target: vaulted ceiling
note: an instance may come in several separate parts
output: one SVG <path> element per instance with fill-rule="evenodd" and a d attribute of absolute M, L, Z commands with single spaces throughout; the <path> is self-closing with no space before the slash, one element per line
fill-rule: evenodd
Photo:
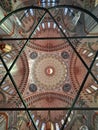
<path fill-rule="evenodd" d="M 69 0 L 38 0 L 34 1 L 10 0 L 1 0 L 0 3 L 1 7 L 0 8 L 0 74 L 0 129 L 5 130 L 24 130 L 22 129 L 31 130 L 35 129 L 46 130 L 97 130 L 98 126 L 98 58 L 98 13 L 97 1 L 81 0 L 77 1 Z"/>

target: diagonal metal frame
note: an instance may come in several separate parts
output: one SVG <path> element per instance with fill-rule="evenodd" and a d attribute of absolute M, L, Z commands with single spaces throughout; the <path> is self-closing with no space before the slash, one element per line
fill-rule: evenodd
<path fill-rule="evenodd" d="M 1 26 L 3 22 L 4 24 L 4 21 L 8 19 L 8 18 L 14 14 L 19 12 L 22 11 L 30 9 L 30 8 L 35 9 L 41 10 L 46 12 L 48 10 L 46 8 L 35 6 L 31 5 L 33 6 L 29 6 L 21 8 L 20 8 L 11 12 L 4 17 L 0 22 L 0 24 Z"/>
<path fill-rule="evenodd" d="M 7 18 L 6 17 L 8 17 L 12 15 L 12 14 L 22 10 L 27 9 L 33 7 L 34 8 L 38 8 L 46 10 L 46 12 L 48 12 L 51 17 L 57 25 L 61 32 L 65 37 L 69 43 L 72 48 L 80 59 L 88 71 L 88 67 L 82 58 L 76 50 L 74 46 L 72 44 L 69 39 L 65 34 L 61 28 L 60 28 L 58 24 L 54 18 L 48 10 L 48 9 L 43 8 L 39 7 L 36 7 L 30 6 L 28 7 L 22 8 L 14 11 L 7 15 L 3 20 L 1 20 L 0 24 L 2 24 Z M 91 13 L 89 11 L 79 7 L 71 5 L 62 5 L 58 6 L 55 6 L 55 8 L 58 7 L 62 8 L 63 7 L 68 7 L 78 9 L 83 11 L 90 15 L 90 16 L 94 18 L 94 20 L 98 22 L 98 18 L 97 18 Z M 96 82 L 98 83 L 98 82 L 95 76 L 94 76 L 92 72 L 90 72 L 90 73 Z M 52 9 L 51 7 L 50 9 Z"/>
<path fill-rule="evenodd" d="M 47 14 L 48 12 L 49 14 L 54 21 L 57 25 L 61 32 L 69 43 L 72 48 L 75 52 L 86 68 L 88 71 L 88 67 L 82 58 L 76 50 L 74 46 L 72 44 L 69 39 L 65 34 L 62 29 L 61 29 L 56 21 L 49 11 L 50 10 L 40 7 L 38 7 L 34 6 L 36 7 L 31 6 L 23 8 L 22 8 L 14 11 L 9 14 L 5 17 L 5 19 L 1 20 L 0 24 L 1 24 L 6 20 L 6 17 L 8 17 L 12 15 L 12 14 L 22 10 L 31 8 L 32 7 L 35 9 L 37 8 L 38 10 L 38 8 L 41 9 L 46 10 Z M 98 18 L 97 18 L 91 13 L 87 10 L 76 6 L 70 5 L 62 5 L 58 6 L 55 6 L 55 8 L 60 7 L 58 8 L 63 8 L 61 7 L 65 8 L 63 7 L 74 8 L 80 10 L 88 14 L 89 15 L 98 23 Z M 98 83 L 97 79 L 96 78 L 91 71 L 90 73 L 96 82 Z M 52 9 L 51 7 L 50 9 Z"/>
<path fill-rule="evenodd" d="M 64 130 L 64 128 L 67 122 L 72 110 L 73 110 L 74 107 L 77 101 L 82 90 L 89 75 L 90 73 L 91 75 L 97 83 L 98 85 L 98 81 L 91 71 L 92 68 L 97 56 L 98 56 L 98 51 L 97 51 L 93 60 L 90 66 L 90 68 L 88 67 L 82 58 L 73 45 L 69 39 L 63 31 L 62 28 L 60 28 L 59 24 L 57 22 L 50 12 L 48 11 L 49 14 L 59 29 L 63 35 L 64 37 L 65 35 L 66 39 L 71 47 L 74 51 L 78 57 L 82 62 L 86 68 L 87 70 L 87 72 L 85 76 L 83 81 L 82 82 L 80 87 L 77 93 L 75 98 L 74 99 L 70 109 L 69 110 L 66 117 L 65 116 L 64 122 L 61 128 L 61 130 Z M 98 24 L 98 20 L 97 18 L 97 22 Z"/>
<path fill-rule="evenodd" d="M 85 76 L 83 81 L 82 82 L 82 83 L 77 93 L 75 98 L 74 99 L 70 109 L 69 110 L 67 114 L 67 115 L 64 120 L 64 124 L 62 125 L 61 130 L 63 130 L 67 122 L 72 110 L 73 110 L 74 107 L 78 99 L 80 94 L 82 91 L 86 81 L 88 77 L 93 66 L 97 56 L 98 56 L 98 51 L 97 51 L 93 60 L 90 66 L 88 71 Z"/>
<path fill-rule="evenodd" d="M 69 110 L 69 114 L 70 116 L 70 113 L 72 110 L 80 94 L 80 92 L 81 92 L 87 78 L 89 74 L 91 74 L 95 81 L 98 83 L 97 79 L 95 79 L 95 77 L 91 71 L 91 69 L 98 54 L 98 51 L 96 54 L 91 64 L 90 68 L 88 68 L 88 67 L 83 60 L 74 47 L 68 37 L 66 37 L 65 33 L 63 31 L 59 26 L 57 22 L 56 22 L 54 18 L 49 11 L 50 10 L 48 10 L 44 8 L 42 9 L 46 10 L 46 13 L 47 11 L 57 25 L 63 35 L 64 35 L 65 39 L 67 39 L 67 40 L 69 44 L 80 59 L 88 71 L 84 79 L 78 92 L 76 98 L 75 98 L 73 103 L 70 109 Z M 87 12 L 85 13 L 90 14 L 90 16 L 94 18 L 94 20 L 98 22 L 98 19 L 92 14 L 88 11 L 86 10 L 79 7 L 75 7 L 76 9 L 80 9 L 81 10 L 82 9 L 82 11 Z M 6 63 L 5 65 L 4 62 L 1 56 L 0 56 L 2 61 L 4 65 L 4 67 L 5 67 L 7 71 L 6 75 L 10 75 L 9 76 L 11 79 L 12 81 L 13 77 L 11 77 L 10 72 L 10 70 L 13 68 L 10 69 L 6 68 L 6 67 Z M 69 116 L 68 116 L 65 120 L 64 124 L 61 129 L 62 130 L 63 130 L 64 126 L 66 123 Z M 5 19 L 1 20 L 0 24 L 2 24 L 4 21 L 3 20 L 7 19 L 6 17 Z M 27 44 L 28 42 L 30 38 L 30 36 L 26 42 Z M 68 7 L 68 5 L 66 5 L 67 9 Z M 74 6 L 69 7 L 72 8 L 70 7 L 74 8 Z M 19 57 L 21 53 L 17 56 Z M 14 65 L 16 61 L 14 61 L 14 64 L 12 65 Z M 25 47 L 24 45 L 23 50 Z M 10 15 L 12 15 L 11 12 Z M 64 7 L 65 7 L 65 6 L 61 6 Z M 30 8 L 32 7 L 27 7 Z M 36 25 L 36 27 L 35 30 L 37 27 Z M 17 89 L 17 86 L 16 87 Z M 36 126 L 35 127 L 36 129 Z"/>
<path fill-rule="evenodd" d="M 21 21 L 26 15 L 29 11 L 28 9 L 27 12 L 23 14 L 21 18 L 19 20 Z"/>
<path fill-rule="evenodd" d="M 7 72 L 3 78 L 3 79 L 0 84 L 0 87 L 5 79 L 6 79 L 6 78 L 8 74 L 11 80 L 18 95 L 20 99 L 23 104 L 23 105 L 25 108 L 31 121 L 32 121 L 33 127 L 34 125 L 35 130 L 38 130 L 38 128 L 37 128 L 35 123 L 34 120 L 33 120 L 31 115 L 27 108 L 27 107 L 26 103 L 25 103 L 23 98 L 20 92 L 19 91 L 17 86 L 11 74 L 10 73 L 11 70 L 16 62 L 23 51 L 26 46 L 28 42 L 30 37 L 33 35 L 37 28 L 37 27 L 41 22 L 46 14 L 46 11 L 40 19 L 38 23 L 34 29 L 29 36 L 29 37 L 26 41 L 19 53 L 16 57 L 14 61 L 10 67 L 9 70 L 3 59 L 1 55 L 0 54 L 0 58 Z"/>
<path fill-rule="evenodd" d="M 73 49 L 77 56 L 83 64 L 88 71 L 89 69 L 89 68 L 83 59 L 77 51 L 74 46 L 64 32 L 63 32 L 62 28 L 60 28 L 59 24 L 57 22 L 50 12 L 48 11 L 49 14 L 59 29 L 68 42 L 72 49 Z M 98 81 L 92 72 L 90 70 L 90 73 L 93 78 L 97 83 L 98 85 Z M 97 18 L 97 22 L 98 24 L 98 20 Z"/>
<path fill-rule="evenodd" d="M 11 74 L 9 74 L 11 73 L 7 71 L 9 71 L 7 66 L 4 61 L 1 55 L 0 54 L 0 58 L 5 68 L 8 73 L 9 77 L 11 80 L 18 95 L 20 99 L 23 104 L 23 105 L 25 108 L 30 119 L 35 129 L 36 130 L 38 130 L 34 121 L 32 118 L 31 114 L 30 113 L 27 109 L 27 106 L 21 95 L 21 93 L 20 93 L 16 84 Z"/>
<path fill-rule="evenodd" d="M 82 62 L 88 71 L 88 67 L 82 58 L 76 50 L 72 43 L 71 43 L 69 39 L 65 34 L 62 29 L 61 29 L 56 21 L 49 11 L 48 9 L 40 7 L 33 6 L 29 6 L 29 7 L 22 8 L 14 11 L 9 14 L 3 19 L 1 20 L 0 24 L 1 24 L 10 16 L 14 13 L 15 13 L 22 10 L 31 8 L 32 7 L 35 9 L 41 9 L 42 11 L 42 9 L 46 11 L 48 14 L 49 12 L 49 14 L 56 24 L 60 30 L 61 32 L 69 43 L 72 48 Z M 89 15 L 98 23 L 98 18 L 95 17 L 97 16 L 95 16 L 90 12 L 87 10 L 76 6 L 70 5 L 62 5 L 58 6 L 55 6 L 56 9 L 57 7 L 62 8 L 63 7 L 64 9 L 64 7 L 77 9 L 82 11 L 88 14 Z M 91 71 L 90 73 L 96 82 L 98 83 L 97 79 L 96 78 Z M 55 8 L 53 7 L 49 9 Z"/>
<path fill-rule="evenodd" d="M 29 40 L 32 35 L 33 35 L 37 28 L 40 23 L 44 17 L 46 13 L 41 17 L 41 18 L 38 23 L 34 29 L 31 33 L 29 37 L 29 39 L 28 37 L 25 43 L 21 49 L 19 53 L 16 57 L 14 61 L 10 67 L 5 75 L 0 83 L 0 87 L 1 86 L 8 74 L 11 70 L 15 64 L 21 54 L 25 48 L 28 43 Z"/>

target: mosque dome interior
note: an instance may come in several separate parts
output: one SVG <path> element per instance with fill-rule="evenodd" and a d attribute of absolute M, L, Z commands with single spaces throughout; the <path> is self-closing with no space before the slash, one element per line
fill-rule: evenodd
<path fill-rule="evenodd" d="M 0 130 L 98 130 L 98 0 L 31 0 L 33 1 L 25 0 L 0 0 Z"/>

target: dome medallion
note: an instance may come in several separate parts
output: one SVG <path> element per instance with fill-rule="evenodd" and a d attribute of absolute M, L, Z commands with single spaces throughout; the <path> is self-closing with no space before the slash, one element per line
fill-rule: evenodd
<path fill-rule="evenodd" d="M 32 68 L 33 72 L 32 78 L 35 80 L 33 80 L 36 85 L 41 87 L 45 87 L 43 88 L 45 89 L 51 90 L 52 87 L 52 89 L 58 87 L 59 87 L 63 85 L 66 79 L 67 75 L 67 66 L 65 62 L 63 61 L 62 57 L 56 55 L 50 54 L 52 55 L 43 55 L 36 59 L 36 60 L 33 66 L 35 68 Z"/>
<path fill-rule="evenodd" d="M 54 75 L 54 71 L 55 71 L 53 67 L 49 66 L 45 68 L 45 72 L 47 76 L 53 76 Z"/>

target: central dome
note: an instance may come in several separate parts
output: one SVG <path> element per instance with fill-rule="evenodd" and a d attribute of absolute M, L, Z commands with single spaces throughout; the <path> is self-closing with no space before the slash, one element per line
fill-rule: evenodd
<path fill-rule="evenodd" d="M 50 89 L 54 87 L 58 87 L 59 85 L 59 87 L 63 84 L 66 79 L 67 73 L 67 67 L 65 63 L 64 62 L 61 57 L 54 55 L 43 55 L 39 57 L 35 62 L 33 67 L 34 67 L 33 71 L 33 75 L 34 83 L 39 86 L 42 86 L 47 89 Z"/>

